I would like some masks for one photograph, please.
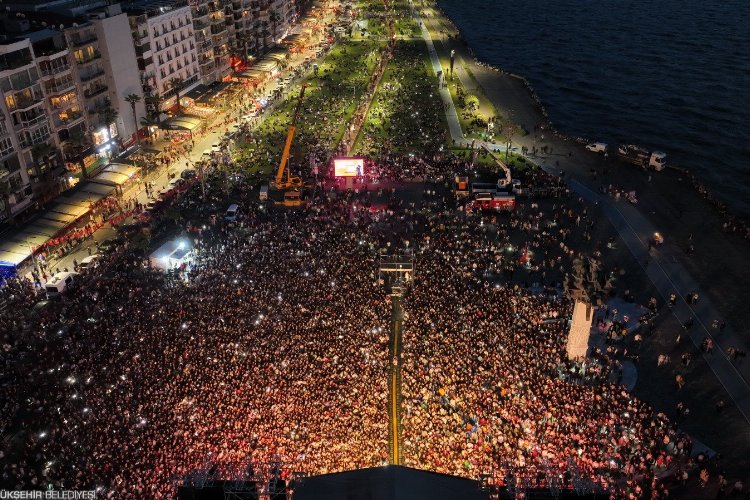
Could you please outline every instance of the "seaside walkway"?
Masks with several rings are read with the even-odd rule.
[[[458,144],[463,143],[464,137],[458,117],[456,109],[448,89],[443,87],[441,83],[439,93],[444,104],[451,138]],[[436,75],[441,72],[445,77],[446,73],[440,62],[431,36],[419,14],[414,8],[410,0],[410,5],[414,18],[420,27],[423,39],[427,45],[430,58],[433,69]]]
[[[568,182],[572,190],[591,203],[598,203],[627,247],[665,302],[673,292],[679,297],[678,303],[672,308],[672,313],[682,325],[691,318],[695,325],[684,333],[698,349],[706,337],[713,340],[714,348],[712,353],[702,353],[704,359],[748,423],[750,423],[750,378],[747,373],[750,367],[736,365],[729,357],[727,350],[730,346],[745,351],[749,350],[742,339],[728,329],[719,336],[711,324],[722,316],[705,294],[700,293],[699,285],[666,247],[649,252],[648,241],[657,230],[635,207],[624,202],[618,203],[608,197],[599,195],[581,182],[573,179]],[[452,99],[448,90],[441,87],[440,94],[444,103],[451,137],[456,143],[464,145],[469,142],[464,137]],[[428,48],[434,72],[443,71],[430,33],[421,17],[412,4],[412,14],[419,25]],[[454,70],[462,84],[467,86],[471,79],[457,58]],[[694,291],[702,295],[697,304],[688,304],[685,300],[685,295]],[[550,172],[558,176],[560,169],[550,167]],[[492,149],[501,148],[492,143],[485,144]],[[526,157],[537,164],[539,158]],[[519,153],[518,148],[513,148],[514,153]]]
[[[714,350],[710,353],[702,353],[703,358],[734,402],[746,421],[750,422],[750,385],[722,347],[725,342],[716,339],[716,332],[712,332],[711,322],[721,317],[718,311],[706,296],[700,298],[697,304],[688,304],[683,296],[699,289],[697,283],[677,260],[672,258],[668,248],[649,251],[648,242],[656,230],[644,216],[633,206],[623,201],[618,203],[611,198],[594,192],[577,180],[573,179],[569,181],[570,188],[589,202],[598,203],[628,248],[666,303],[671,293],[675,293],[679,300],[672,309],[672,313],[680,323],[684,323],[689,319],[693,319],[694,326],[685,330],[684,336],[688,336],[696,347],[700,347],[705,337],[714,339]]]

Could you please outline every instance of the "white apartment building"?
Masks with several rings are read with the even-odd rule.
[[[163,99],[160,105],[161,111],[168,110],[176,104],[175,92],[171,83],[173,79],[178,78],[184,83],[179,95],[184,94],[199,83],[200,74],[191,9],[186,0],[175,1],[141,1],[129,3],[123,6],[129,17],[141,79],[146,94],[157,95]]]

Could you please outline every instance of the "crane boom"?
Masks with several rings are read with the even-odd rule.
[[[301,89],[297,104],[294,111],[280,162],[275,179],[275,184],[278,189],[287,189],[291,187],[296,188],[300,187],[302,183],[300,178],[291,176],[289,169],[287,169],[287,164],[289,159],[292,141],[295,133],[297,120],[302,104],[307,85],[303,85]],[[284,179],[284,173],[286,170],[286,179]]]

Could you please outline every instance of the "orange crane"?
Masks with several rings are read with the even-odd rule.
[[[290,154],[291,145],[295,132],[298,115],[301,108],[307,83],[301,89],[297,104],[295,108],[283,151],[280,163],[276,175],[274,184],[276,188],[281,190],[292,189],[298,189],[303,186],[301,178],[291,176],[291,172],[287,167]],[[284,175],[286,170],[286,178]]]

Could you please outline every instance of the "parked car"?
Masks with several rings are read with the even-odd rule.
[[[586,149],[589,151],[603,154],[607,152],[607,143],[597,142],[586,145]]]
[[[79,267],[81,271],[85,271],[92,268],[96,267],[101,256],[100,254],[93,254],[86,257],[80,262]]]
[[[186,169],[181,172],[180,177],[185,180],[190,179],[196,176],[196,174],[195,170],[191,169]]]

